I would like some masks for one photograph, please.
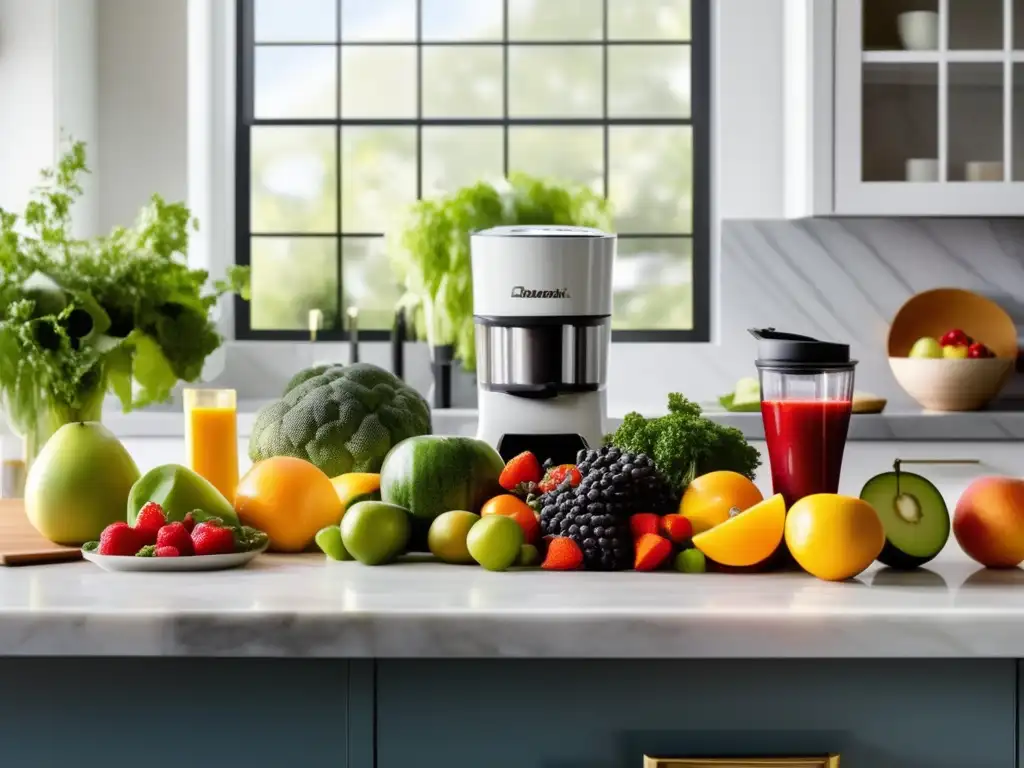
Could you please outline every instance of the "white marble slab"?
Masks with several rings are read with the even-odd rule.
[[[1024,657],[1024,571],[986,571],[953,555],[928,570],[902,574],[873,568],[851,583],[825,583],[803,574],[736,575],[553,573],[534,570],[491,573],[479,568],[411,562],[373,568],[353,563],[327,563],[321,556],[262,556],[246,569],[206,574],[110,574],[88,563],[0,569],[0,655],[77,655],[343,657],[839,657]]]

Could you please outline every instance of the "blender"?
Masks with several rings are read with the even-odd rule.
[[[774,491],[783,495],[787,508],[800,499],[813,494],[838,492],[841,467],[852,407],[855,361],[851,360],[849,345],[815,339],[811,337],[781,332],[769,328],[748,330],[758,341],[758,358],[756,362],[760,381],[761,407]]]

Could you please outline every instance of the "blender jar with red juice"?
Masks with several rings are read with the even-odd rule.
[[[805,496],[820,493],[837,493],[844,450],[852,408],[855,361],[850,360],[849,345],[822,341],[804,336],[765,329],[749,331],[758,341],[758,357],[756,364],[759,373],[761,393],[761,407],[774,491],[782,494],[788,507]]]

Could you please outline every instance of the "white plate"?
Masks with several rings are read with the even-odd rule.
[[[229,554],[175,557],[146,557],[101,555],[96,552],[82,552],[84,558],[111,572],[163,572],[186,571],[207,571],[228,569],[245,565],[267,549],[265,544],[261,549]]]

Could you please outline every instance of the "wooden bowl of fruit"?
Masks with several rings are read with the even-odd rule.
[[[915,295],[900,308],[891,325],[888,338],[888,350],[890,366],[896,380],[905,391],[926,409],[938,411],[969,411],[983,408],[1000,393],[1013,373],[1018,349],[1017,330],[1011,317],[996,302],[966,290],[942,288]]]

